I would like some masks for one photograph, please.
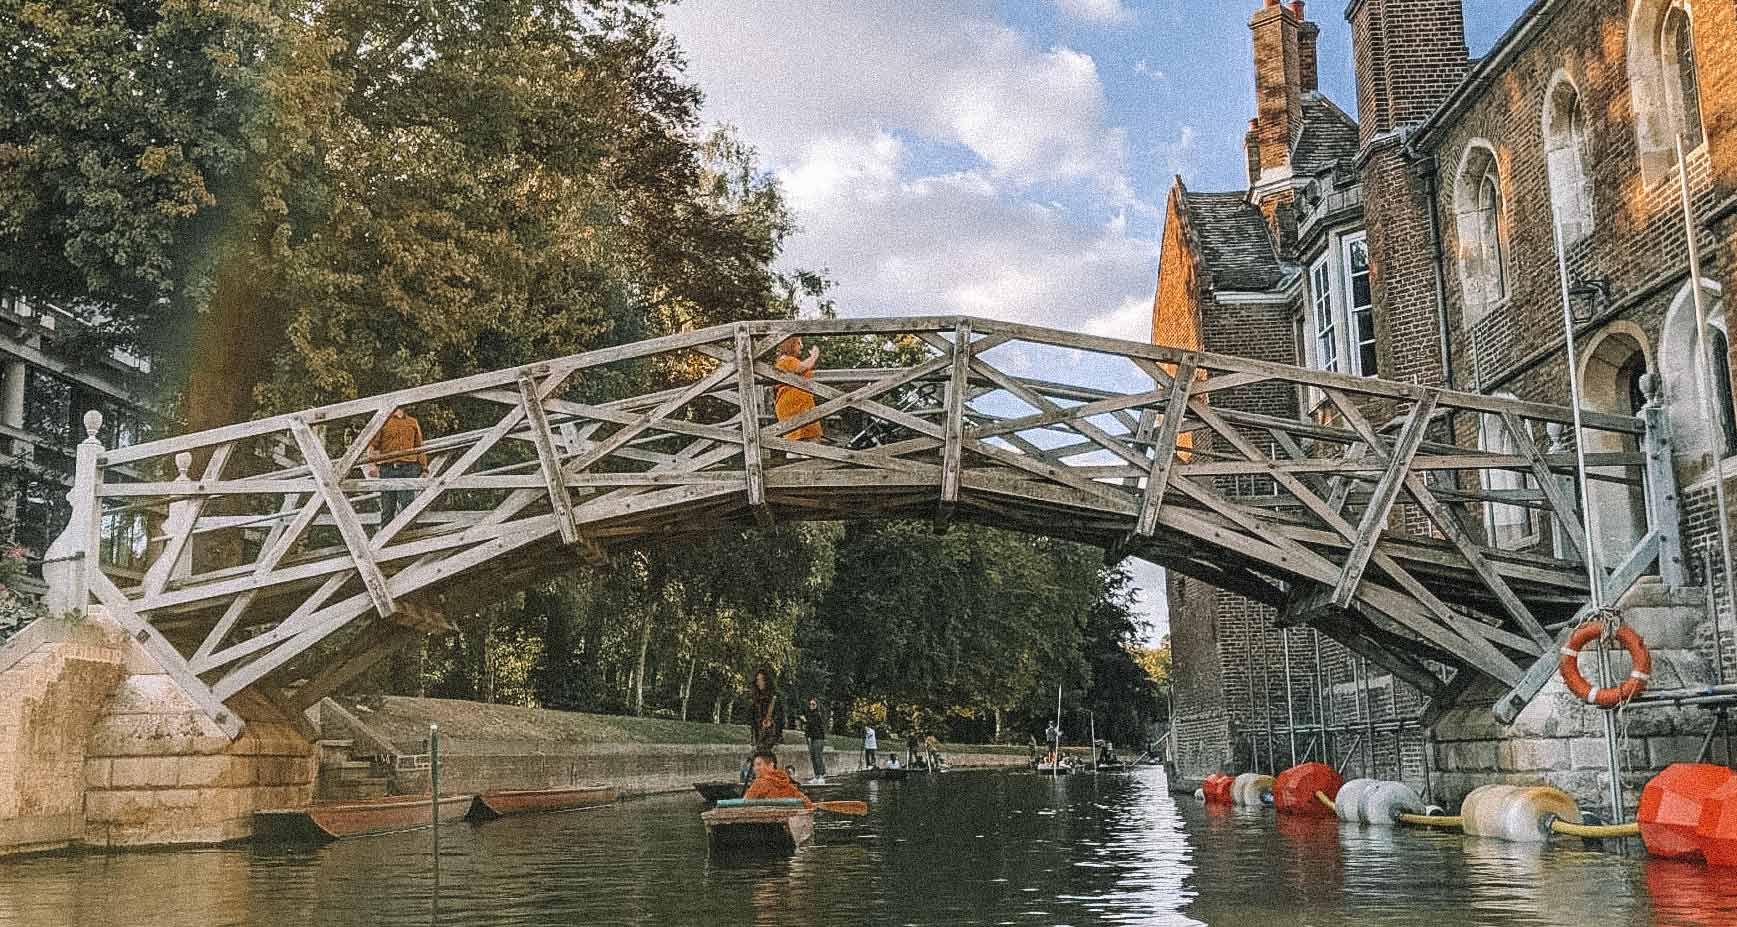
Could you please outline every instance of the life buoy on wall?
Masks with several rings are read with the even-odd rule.
[[[1633,670],[1620,686],[1612,688],[1594,688],[1579,670],[1578,657],[1583,648],[1603,635],[1606,625],[1602,622],[1590,622],[1576,629],[1562,648],[1559,663],[1559,671],[1569,690],[1579,699],[1601,708],[1613,708],[1636,697],[1646,689],[1652,667],[1651,656],[1640,634],[1627,626],[1619,627],[1613,634],[1614,639],[1629,653],[1633,663]]]

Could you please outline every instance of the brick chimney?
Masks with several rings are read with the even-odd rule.
[[[1304,0],[1293,0],[1292,11],[1298,26],[1300,87],[1305,92],[1315,91],[1319,88],[1317,47],[1320,30],[1318,25],[1306,19]]]
[[[1264,5],[1251,17],[1250,24],[1253,39],[1257,108],[1257,132],[1259,163],[1263,174],[1288,170],[1292,146],[1302,129],[1302,104],[1303,76],[1298,7],[1287,8],[1277,0],[1265,0]]]
[[[1362,141],[1366,144],[1373,138],[1404,125],[1419,123],[1426,119],[1464,78],[1469,68],[1462,0],[1354,0],[1345,14],[1352,27]]]

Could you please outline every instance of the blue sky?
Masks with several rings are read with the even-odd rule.
[[[735,126],[780,180],[802,226],[784,257],[789,266],[828,270],[844,315],[969,314],[1147,340],[1165,195],[1176,173],[1195,190],[1243,188],[1241,139],[1254,108],[1249,19],[1262,0],[685,0],[669,12],[668,25],[689,58],[690,74],[707,94],[706,118]],[[1344,0],[1316,0],[1308,13],[1321,27],[1320,62],[1322,87],[1342,108],[1356,113]],[[1527,5],[1526,0],[1469,0],[1466,27],[1473,56],[1486,51]],[[1166,628],[1159,570],[1137,569],[1154,637]]]

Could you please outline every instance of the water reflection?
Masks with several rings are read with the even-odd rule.
[[[1132,924],[1297,927],[1313,925],[1737,924],[1737,880],[1697,865],[1624,859],[1561,842],[1548,848],[1469,839],[1455,834],[1340,825],[1331,819],[1277,819],[1268,811],[1207,809],[1189,798],[1173,800],[1155,769],[1130,775],[1049,779],[1026,774],[956,773],[898,783],[865,783],[846,797],[872,801],[869,818],[820,818],[814,845],[791,858],[708,856],[696,798],[671,796],[593,811],[448,828],[442,833],[440,892],[436,892],[426,832],[343,842],[312,851],[223,850],[38,859],[0,863],[0,926],[109,927],[254,923],[268,927],[443,925],[699,924],[705,927],[896,924]]]

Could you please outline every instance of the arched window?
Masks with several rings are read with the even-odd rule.
[[[1503,550],[1517,550],[1532,546],[1539,540],[1538,523],[1535,509],[1518,500],[1513,502],[1490,501],[1485,504],[1485,526],[1490,545]],[[1484,451],[1502,455],[1519,455],[1525,450],[1508,430],[1501,415],[1486,413],[1480,417],[1479,447]],[[1511,470],[1484,470],[1481,477],[1484,490],[1493,496],[1508,493],[1517,494],[1536,488],[1535,480],[1529,472],[1518,468]],[[1509,394],[1498,394],[1503,398],[1517,398]]]
[[[1552,88],[1547,98],[1545,127],[1546,161],[1554,219],[1561,229],[1563,244],[1572,245],[1586,238],[1593,230],[1592,190],[1588,170],[1586,120],[1579,93],[1573,83],[1562,77]]]
[[[1667,12],[1661,29],[1660,46],[1667,93],[1675,129],[1685,137],[1685,148],[1698,147],[1703,140],[1696,58],[1691,16],[1682,4],[1676,4]]]
[[[1673,443],[1679,470],[1686,479],[1694,479],[1705,473],[1714,458],[1723,459],[1737,455],[1737,413],[1734,409],[1729,355],[1729,324],[1718,284],[1703,279],[1702,292],[1708,315],[1708,351],[1703,351],[1698,336],[1693,294],[1686,283],[1668,309],[1661,335],[1659,361],[1667,413],[1672,423]],[[1710,374],[1714,415],[1711,429],[1702,390],[1702,359],[1711,359]]]
[[[1650,184],[1667,176],[1676,163],[1676,143],[1681,135],[1686,151],[1695,149],[1704,142],[1692,9],[1688,0],[1635,0],[1629,31],[1628,66],[1636,119],[1637,139],[1643,174]]]
[[[1506,273],[1504,264],[1503,243],[1505,221],[1501,183],[1494,151],[1486,145],[1478,144],[1468,149],[1460,167],[1455,192],[1459,245],[1458,249],[1460,273],[1468,324],[1477,321],[1507,297]]]

